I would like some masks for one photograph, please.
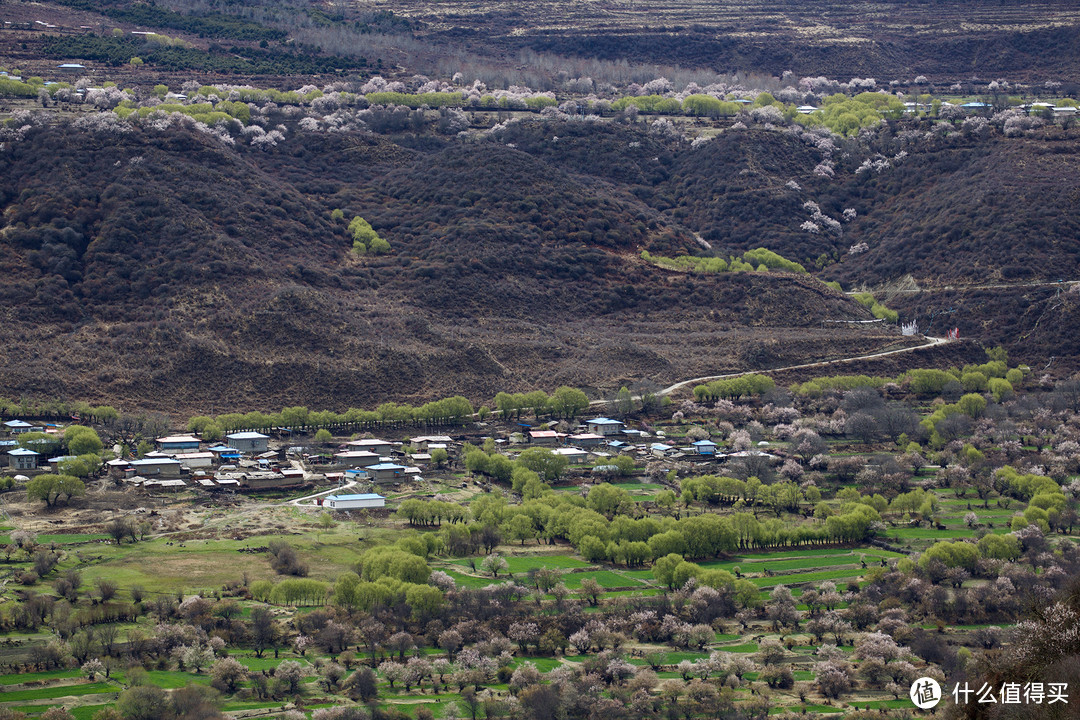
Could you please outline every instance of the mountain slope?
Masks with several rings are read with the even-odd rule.
[[[98,399],[182,412],[215,407],[254,408],[298,403],[337,408],[458,393],[485,400],[498,390],[573,385],[605,387],[645,379],[660,383],[753,363],[756,367],[861,351],[899,341],[888,333],[820,330],[821,320],[868,318],[864,308],[809,278],[774,274],[687,275],[654,268],[638,259],[640,248],[676,254],[692,247],[691,235],[625,191],[501,145],[441,143],[417,150],[364,134],[338,138],[294,134],[268,150],[224,145],[216,138],[186,127],[118,129],[95,119],[80,129],[68,124],[35,126],[0,153],[0,172],[10,180],[0,197],[6,223],[0,235],[4,315],[12,340],[3,350],[5,392]],[[345,223],[329,217],[335,206],[368,218],[392,246],[384,257],[353,256]]]

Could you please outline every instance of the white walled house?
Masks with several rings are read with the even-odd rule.
[[[588,432],[594,434],[605,436],[609,436],[622,434],[625,426],[623,422],[607,418],[595,418],[587,421]]]
[[[13,434],[19,434],[41,429],[36,427],[31,423],[21,420],[16,419],[14,420],[6,421],[4,424],[8,431]]]
[[[334,464],[352,468],[358,468],[367,467],[381,462],[381,458],[379,454],[374,452],[359,450],[348,450],[350,451],[341,452],[334,454]]]
[[[172,456],[181,463],[185,467],[190,469],[211,467],[215,457],[213,453],[207,452],[191,452],[187,453],[178,453]]]
[[[248,431],[230,434],[226,436],[230,446],[244,453],[259,453],[268,451],[268,443],[269,437],[261,433]]]
[[[155,439],[159,451],[168,453],[175,452],[197,452],[200,446],[200,442],[198,438],[193,436],[168,436]]]
[[[37,468],[40,454],[32,450],[21,448],[17,448],[8,452],[10,465],[11,468],[17,470],[31,470]]]
[[[385,497],[374,493],[361,494],[329,495],[322,499],[322,506],[334,510],[342,510],[368,508],[381,508],[385,507]]]
[[[556,448],[552,453],[565,457],[570,465],[584,464],[588,458],[588,452],[582,449],[571,447]]]
[[[365,451],[383,455],[390,453],[393,448],[393,444],[388,441],[377,439],[362,439],[348,442],[347,446],[355,450],[361,451]]]
[[[144,477],[149,476],[157,476],[176,477],[180,475],[182,471],[182,466],[180,461],[174,458],[168,457],[154,457],[130,461],[129,465],[137,474]]]

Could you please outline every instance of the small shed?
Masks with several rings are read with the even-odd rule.
[[[146,489],[158,489],[166,491],[178,491],[183,489],[187,486],[184,480],[180,479],[148,479],[143,482],[142,487]]]
[[[669,445],[662,443],[652,443],[650,446],[650,450],[653,455],[660,457],[666,457],[673,453],[675,448]]]
[[[259,453],[268,451],[268,444],[269,436],[263,434],[258,432],[248,431],[230,434],[226,436],[231,446],[242,452],[251,453]]]
[[[219,461],[232,461],[240,459],[242,453],[236,448],[224,445],[218,445],[208,449],[208,452],[212,453]]]
[[[336,510],[342,510],[366,508],[384,508],[386,498],[378,494],[372,493],[361,494],[329,495],[322,499],[321,504],[325,507]]]
[[[602,417],[588,420],[586,423],[589,433],[597,434],[605,437],[622,434],[624,430],[625,424],[620,421]]]
[[[710,456],[715,455],[717,444],[711,441],[706,439],[695,442],[691,444],[698,455],[706,455]]]
[[[11,469],[22,470],[31,470],[37,468],[40,454],[32,450],[24,448],[17,448],[8,452],[10,465]]]

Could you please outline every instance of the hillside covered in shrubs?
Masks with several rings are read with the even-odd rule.
[[[356,134],[315,134],[283,125],[278,140],[256,145],[229,144],[181,119],[130,122],[102,113],[68,123],[29,118],[0,155],[5,178],[2,253],[5,317],[16,339],[5,351],[13,385],[52,397],[58,389],[91,397],[136,398],[172,409],[180,402],[201,406],[227,396],[240,407],[303,401],[330,407],[377,398],[472,394],[564,384],[606,387],[642,379],[671,382],[746,361],[782,364],[820,355],[820,320],[870,318],[865,308],[813,279],[774,272],[729,273],[723,278],[690,276],[641,262],[641,250],[675,256],[695,251],[692,233],[620,186],[563,168],[505,144]],[[379,255],[356,255],[348,218],[364,217],[392,249]],[[892,336],[852,330],[837,337],[831,353],[856,352],[898,341]],[[789,344],[776,343],[776,334],[791,333]]]

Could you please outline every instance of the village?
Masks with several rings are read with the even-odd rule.
[[[309,504],[333,510],[385,507],[386,498],[372,491],[378,488],[424,487],[425,475],[449,475],[465,443],[491,443],[509,457],[526,448],[543,448],[562,461],[562,481],[575,484],[599,482],[630,473],[626,465],[611,464],[614,457],[622,456],[634,462],[673,460],[692,461],[697,472],[706,469],[709,462],[751,456],[778,463],[783,458],[764,450],[770,443],[761,440],[755,448],[719,453],[717,443],[705,437],[667,438],[663,429],[654,433],[628,426],[627,422],[595,416],[561,432],[550,427],[568,424],[554,422],[532,425],[522,422],[486,423],[462,435],[415,435],[392,441],[368,436],[339,443],[304,443],[287,428],[276,429],[284,440],[256,431],[229,432],[222,442],[204,442],[196,434],[179,434],[155,438],[155,449],[131,459],[115,458],[102,462],[101,475],[121,487],[145,493],[193,491],[257,493],[266,490],[317,489]],[[0,448],[8,448],[9,466],[17,481],[25,482],[38,473],[62,473],[67,462],[79,459],[74,454],[51,457],[32,448],[51,443],[48,439],[29,439],[20,444],[19,438],[36,432],[61,437],[65,428],[55,424],[39,425],[15,418],[3,424],[11,437],[0,441]],[[362,489],[370,492],[342,494],[326,488]]]

